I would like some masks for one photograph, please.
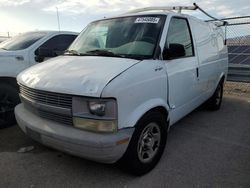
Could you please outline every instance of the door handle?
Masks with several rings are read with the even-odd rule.
[[[196,73],[197,79],[199,76],[199,69],[200,68],[196,67]]]
[[[160,71],[164,68],[160,66],[157,66],[157,68],[156,66],[154,70],[156,71]]]

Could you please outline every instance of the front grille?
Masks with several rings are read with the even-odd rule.
[[[48,109],[40,109],[39,107],[35,107],[33,103],[49,105],[51,107],[55,109],[59,107],[72,110],[72,97],[71,95],[55,93],[33,89],[23,85],[20,85],[20,92],[22,101],[25,107],[26,108],[33,113],[34,113],[40,117],[66,125],[73,125],[73,119],[71,115],[67,115],[58,113],[56,110],[51,111],[51,108],[47,110]]]
[[[70,95],[57,93],[44,91],[40,90],[33,89],[26,86],[20,84],[20,94],[26,98],[31,100],[35,102],[39,102],[40,103],[58,107],[67,108],[72,108],[72,96]]]
[[[73,125],[73,120],[71,116],[67,116],[59,114],[49,112],[41,110],[38,110],[38,115],[43,118],[47,119],[60,123],[67,125]]]

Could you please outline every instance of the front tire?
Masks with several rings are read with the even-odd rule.
[[[167,136],[167,128],[166,118],[160,112],[156,111],[152,111],[144,115],[139,121],[135,127],[135,130],[128,147],[124,155],[120,161],[122,163],[122,167],[130,173],[136,175],[141,175],[145,174],[153,169],[156,165],[160,159],[163,153],[165,147]]]
[[[13,86],[9,84],[4,83],[0,83],[0,123],[0,128],[4,128],[12,125],[16,123],[15,117],[14,114],[14,109],[16,105],[20,103],[20,100],[18,94],[18,89]]]

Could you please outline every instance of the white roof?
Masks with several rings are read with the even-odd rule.
[[[47,30],[39,30],[35,31],[30,31],[25,33],[39,33],[54,34],[58,33],[63,34],[73,34],[78,35],[79,33],[78,32],[66,31],[61,31]]]

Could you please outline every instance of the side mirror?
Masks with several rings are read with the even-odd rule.
[[[53,50],[46,48],[38,48],[35,52],[36,58],[35,56],[35,60],[38,62],[42,62],[43,61],[45,57],[55,57],[56,55]]]
[[[53,51],[53,50],[46,48],[38,48],[38,54],[36,55],[43,57],[55,57],[56,55]]]
[[[169,46],[169,48],[165,48],[163,51],[163,59],[166,60],[182,57],[186,55],[185,50],[185,49],[184,45],[175,43],[170,43]]]

